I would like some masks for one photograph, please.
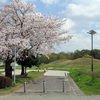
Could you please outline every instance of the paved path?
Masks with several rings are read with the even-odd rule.
[[[26,87],[27,93],[43,93],[43,82],[45,79],[46,85],[46,93],[52,93],[50,94],[54,93],[57,93],[62,94],[63,92],[63,81],[65,81],[65,86],[64,90],[66,95],[84,95],[77,86],[67,73],[70,73],[66,71],[47,71],[44,75],[44,77],[37,81],[33,82],[26,86],[28,87]],[[22,87],[21,89],[16,92],[16,93],[21,94],[19,93],[23,93],[24,89]]]
[[[66,75],[67,77],[67,73],[70,73],[67,71],[57,71],[49,70],[43,75],[46,76],[65,76]]]
[[[21,70],[15,70],[15,74],[18,75],[22,74],[21,73]],[[5,71],[5,69],[0,69],[0,71]],[[27,72],[33,71],[31,70],[27,70]],[[14,71],[12,71],[12,75],[14,75]],[[1,75],[5,75],[5,72],[1,74]]]
[[[23,93],[24,89],[22,88],[18,90],[14,93],[8,95],[2,96],[0,96],[0,100],[19,100],[17,99],[24,100],[36,100],[34,99],[39,100],[100,100],[100,96],[84,96],[84,95],[77,86],[74,82],[70,77],[71,76],[66,76],[65,77],[65,72],[66,74],[67,75],[68,72],[58,71],[47,71],[49,72],[45,73],[44,77],[39,80],[33,82],[27,85],[26,90],[28,91],[25,93]],[[46,82],[46,93],[43,93],[43,80],[47,81]],[[66,93],[63,93],[62,90],[62,81],[63,81],[67,82],[65,83],[65,87]]]

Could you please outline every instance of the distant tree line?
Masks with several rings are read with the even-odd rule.
[[[55,61],[61,59],[67,59],[68,55],[67,53],[52,53],[50,56],[49,54],[47,58],[45,55],[43,55],[39,56],[39,64],[43,63],[47,63]]]
[[[73,60],[78,58],[87,57],[91,57],[92,56],[91,51],[92,50],[84,49],[82,50],[76,50],[75,52],[69,53],[71,52],[67,53],[63,52],[57,53],[52,53],[51,55],[47,55],[49,56],[47,57],[43,55],[42,54],[39,58],[39,64],[44,63],[50,63],[50,62],[62,59],[66,59]],[[100,50],[98,49],[94,49],[93,52],[93,57],[96,59],[100,59]]]
[[[92,56],[91,50],[83,49],[84,50],[79,51],[81,50],[77,50],[71,55],[73,55],[73,59],[81,58],[82,57],[86,55]],[[98,49],[94,49],[93,52],[93,57],[96,59],[100,59],[100,50]]]

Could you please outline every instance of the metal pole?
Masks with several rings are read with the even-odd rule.
[[[66,73],[65,71],[65,76],[67,76]]]
[[[15,75],[16,63],[16,45],[15,47],[15,53],[14,64],[14,86],[15,84],[15,77],[16,79]]]
[[[92,60],[91,65],[91,71],[93,71],[93,34],[91,34],[91,48],[92,58],[91,62]]]
[[[24,93],[26,93],[26,80],[24,80]]]
[[[65,81],[63,81],[63,93],[65,93]]]
[[[91,30],[88,32],[87,33],[91,34],[91,55],[92,53],[91,62],[91,71],[93,71],[93,35],[97,33],[93,30]]]
[[[43,84],[43,92],[46,93],[46,81],[44,79]]]

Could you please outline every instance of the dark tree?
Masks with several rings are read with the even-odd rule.
[[[17,59],[17,63],[20,65],[21,65],[22,70],[21,75],[27,74],[26,73],[26,68],[29,67],[30,68],[35,65],[36,66],[38,66],[38,61],[39,63],[38,56],[36,58],[33,54],[32,56],[32,52],[30,50],[26,49],[22,52],[21,51],[21,55],[20,53],[21,57]]]

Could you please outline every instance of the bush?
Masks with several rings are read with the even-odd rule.
[[[0,76],[0,89],[3,88],[7,87],[12,85],[12,79],[8,77],[2,76]]]

